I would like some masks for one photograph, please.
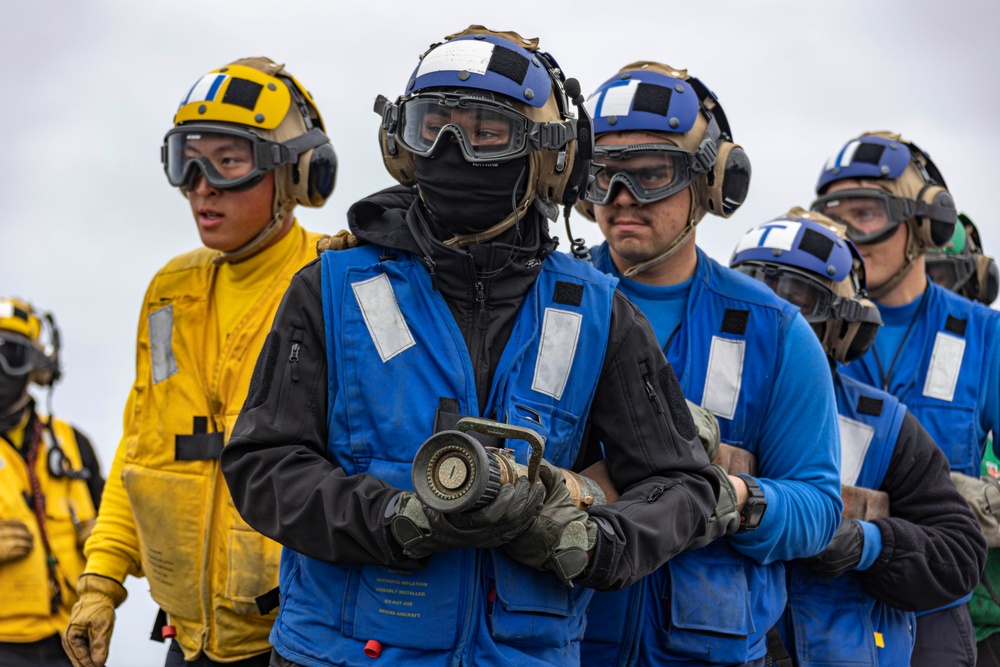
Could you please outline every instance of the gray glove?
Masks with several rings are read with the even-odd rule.
[[[32,550],[34,537],[24,522],[14,519],[2,519],[0,523],[0,564],[20,559],[28,555]]]
[[[815,556],[803,560],[804,564],[817,575],[826,578],[832,578],[840,576],[846,572],[855,568],[859,563],[863,554],[864,542],[864,532],[860,523],[852,519],[844,519],[840,525],[832,540],[822,552]]]
[[[716,505],[704,535],[696,539],[687,546],[686,550],[698,549],[707,545],[719,537],[736,533],[740,526],[740,514],[738,510],[737,493],[727,473],[721,466],[713,464],[711,467],[719,479],[720,483],[720,490]]]
[[[718,454],[720,442],[720,429],[717,419],[714,414],[689,400],[685,399],[697,430],[698,437],[705,449],[710,461],[713,461]]]
[[[540,570],[551,570],[564,582],[571,585],[571,581],[585,570],[589,562],[588,551],[595,546],[598,528],[585,511],[578,508],[572,503],[565,479],[560,469],[543,460],[538,476],[545,488],[545,499],[541,512],[528,529],[504,545],[504,551],[510,558]]]
[[[502,545],[528,528],[540,512],[545,491],[540,483],[530,484],[526,477],[521,477],[513,484],[503,485],[494,500],[485,507],[471,512],[444,514],[424,506],[414,494],[409,492],[401,492],[389,507],[391,513],[390,528],[393,536],[409,558],[422,559],[434,553],[441,553],[461,548],[490,548]]]
[[[988,475],[977,478],[952,471],[950,475],[958,490],[967,501],[980,525],[981,531],[986,541],[988,547],[993,548],[1000,546],[1000,482]]]

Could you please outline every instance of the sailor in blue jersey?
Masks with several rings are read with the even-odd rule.
[[[957,217],[955,205],[939,169],[919,147],[894,133],[867,133],[847,142],[822,168],[812,209],[848,224],[848,235],[856,244],[868,268],[869,293],[878,306],[885,324],[869,353],[840,372],[896,396],[923,425],[947,457],[952,472],[977,479],[988,433],[1000,428],[1000,314],[927,281],[924,252],[932,246],[943,246],[952,236]],[[912,665],[919,667],[945,667],[975,664],[976,644],[965,598],[947,608],[920,615]]]
[[[545,217],[574,202],[587,178],[592,137],[586,117],[573,112],[583,101],[537,41],[473,26],[424,52],[400,99],[380,99],[382,154],[389,173],[402,184],[356,203],[349,212],[349,249],[326,253],[294,277],[257,365],[247,401],[221,458],[237,509],[254,528],[282,543],[280,607],[272,635],[274,666],[368,665],[374,656],[393,665],[577,665],[592,588],[619,589],[650,573],[705,534],[720,490],[677,380],[645,318],[616,288],[616,280],[556,250]],[[539,485],[522,477],[477,511],[446,515],[423,505],[412,491],[411,471],[416,450],[433,433],[451,428],[465,414],[532,428],[547,440]],[[583,511],[572,504],[559,467],[577,469],[587,432],[604,442],[611,482],[623,493],[617,501]],[[519,462],[528,463],[526,442],[506,440]]]
[[[784,646],[798,667],[836,667],[855,664],[882,667],[908,667],[915,634],[915,611],[932,609],[966,596],[976,584],[985,558],[985,546],[975,518],[950,478],[947,461],[926,431],[894,396],[837,373],[836,364],[854,361],[870,349],[881,322],[876,306],[866,298],[864,265],[852,242],[846,240],[846,227],[817,213],[794,207],[788,214],[750,231],[735,249],[731,267],[770,286],[779,296],[798,306],[818,336],[828,356],[836,390],[840,427],[842,484],[887,492],[890,516],[864,520],[845,518],[831,544],[816,557],[787,564],[789,601],[779,627]]]
[[[695,246],[695,226],[707,212],[727,218],[741,205],[749,187],[750,165],[745,152],[735,144],[720,103],[704,84],[683,70],[652,62],[639,62],[625,67],[594,92],[586,104],[594,115],[596,143],[592,185],[578,210],[598,222],[607,242],[593,250],[593,265],[620,280],[619,287],[647,316],[688,398],[717,415],[723,441],[748,450],[759,461],[756,477],[728,475],[716,467],[723,489],[711,529],[697,549],[683,554],[625,592],[595,595],[584,644],[585,665],[764,665],[767,632],[776,624],[786,601],[784,561],[818,554],[835,534],[841,512],[836,406],[825,354],[799,311],[759,284],[713,261]]]

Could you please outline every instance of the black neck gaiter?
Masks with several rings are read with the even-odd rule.
[[[23,406],[11,412],[12,408],[24,397],[27,387],[28,375],[18,376],[10,376],[0,371],[0,434],[6,433],[19,423],[23,414]]]
[[[415,156],[414,177],[419,187],[423,202],[435,224],[454,235],[472,234],[484,231],[508,217],[523,197],[527,187],[528,156],[497,163],[474,164],[466,161],[457,143],[449,143],[433,157]]]

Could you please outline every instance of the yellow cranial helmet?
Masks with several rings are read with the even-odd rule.
[[[30,303],[17,298],[0,297],[0,371],[10,376],[22,376],[30,373],[30,381],[43,386],[51,385],[60,375],[58,359],[59,341],[59,334],[51,314],[47,313],[43,315],[49,331],[49,345],[43,345],[41,341],[43,326],[42,318],[37,315]]]
[[[250,256],[273,238],[296,204],[312,207],[322,207],[334,189],[337,159],[312,96],[284,67],[263,56],[238,60],[212,71],[198,79],[182,100],[174,119],[174,128],[167,132],[161,155],[168,181],[185,193],[199,177],[204,177],[211,186],[225,190],[239,190],[253,187],[271,171],[275,171],[275,192],[272,207],[273,219],[261,234],[244,247],[223,255],[220,259],[232,261]],[[241,161],[214,159],[202,148],[207,137],[225,137],[241,151]]]

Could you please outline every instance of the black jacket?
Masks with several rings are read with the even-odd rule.
[[[295,275],[281,305],[254,372],[247,401],[222,456],[222,468],[237,508],[252,527],[295,551],[320,560],[348,564],[371,563],[410,568],[422,565],[404,556],[388,529],[387,506],[400,491],[367,474],[349,476],[327,457],[327,367],[321,294],[321,264],[313,261]],[[589,511],[601,528],[591,563],[577,583],[603,589],[621,588],[652,572],[704,532],[719,488],[687,410],[680,388],[645,317],[623,296],[616,292],[606,358],[588,421],[591,437],[603,441],[610,473],[622,496],[617,502]],[[406,250],[420,257],[460,327],[473,360],[479,397],[483,401],[522,300],[556,243],[547,235],[545,218],[535,212],[494,242],[455,249],[442,244],[411,189],[396,186],[355,204],[348,214],[351,231],[363,241],[383,247],[384,261],[392,261],[394,250]],[[295,375],[277,428],[278,388],[289,361],[290,335],[297,330],[300,349]],[[661,378],[656,392],[646,378]],[[424,440],[430,433],[413,433],[414,439]]]
[[[948,460],[916,418],[906,412],[881,490],[889,493],[891,518],[874,520],[882,536],[882,551],[871,567],[861,573],[865,591],[877,599],[898,608],[917,611],[937,608],[967,595],[976,587],[985,564],[986,545],[975,517],[950,478]]]

